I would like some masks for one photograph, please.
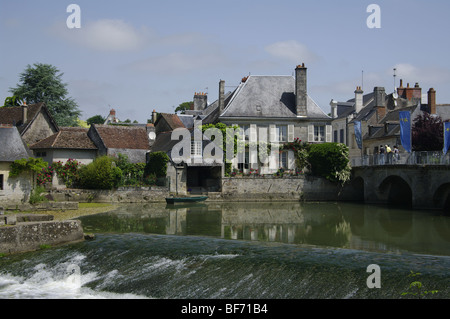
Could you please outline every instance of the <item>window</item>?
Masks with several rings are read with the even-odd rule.
[[[346,144],[344,140],[344,129],[341,129],[340,132],[340,143]]]
[[[314,126],[314,142],[324,142],[325,140],[325,126]]]
[[[250,128],[250,126],[248,125],[243,125],[241,126],[244,137],[244,140],[247,141],[249,140]]]
[[[281,142],[286,142],[287,140],[287,126],[283,125],[285,126],[277,126],[278,137],[278,141]]]
[[[244,169],[248,169],[250,168],[249,161],[249,150],[247,149],[245,150],[244,159],[244,163],[238,163],[238,168],[240,172],[243,172]]]
[[[336,130],[334,130],[334,138],[333,140],[336,144],[338,141],[338,131]]]
[[[288,167],[288,153],[286,152],[282,152],[281,151],[280,156],[279,162],[280,168],[287,169]]]
[[[0,190],[4,190],[4,175],[2,174],[0,174]]]
[[[201,157],[202,155],[202,141],[198,141],[192,140],[191,143],[191,156],[196,157]]]

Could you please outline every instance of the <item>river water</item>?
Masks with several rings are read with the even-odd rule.
[[[164,204],[125,205],[107,213],[80,217],[85,232],[95,233],[96,239],[28,253],[0,257],[0,298],[95,299],[155,298],[160,299],[310,299],[375,299],[417,298],[413,295],[401,296],[405,292],[417,292],[408,288],[411,282],[420,281],[424,298],[450,298],[450,218],[434,213],[348,203],[285,203],[211,203],[171,207]],[[379,272],[368,269],[369,265],[377,265]],[[412,272],[421,274],[415,277],[407,276]],[[380,287],[369,287],[371,283],[379,283]],[[433,290],[437,293],[424,293]]]

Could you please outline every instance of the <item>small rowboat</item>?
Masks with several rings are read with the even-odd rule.
[[[184,203],[191,203],[204,201],[209,197],[207,196],[192,196],[190,197],[166,197],[166,202],[167,204]]]

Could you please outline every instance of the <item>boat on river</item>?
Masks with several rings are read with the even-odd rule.
[[[204,201],[209,197],[207,196],[188,196],[186,197],[166,197],[166,202],[167,204],[186,203],[194,203]]]

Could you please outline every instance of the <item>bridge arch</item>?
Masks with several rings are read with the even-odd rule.
[[[409,184],[402,177],[395,175],[391,175],[383,180],[380,184],[378,188],[379,189],[380,199],[388,204],[396,206],[400,206],[406,208],[412,208],[413,201],[413,197],[412,190]]]
[[[438,188],[434,194],[433,197],[433,201],[435,208],[443,210],[446,214],[450,214],[450,183],[445,183],[438,187]]]

